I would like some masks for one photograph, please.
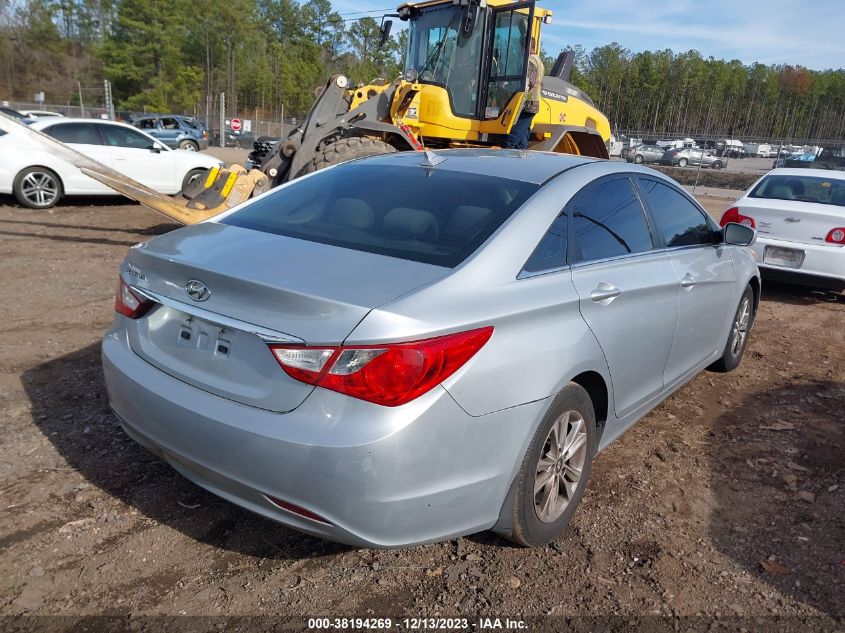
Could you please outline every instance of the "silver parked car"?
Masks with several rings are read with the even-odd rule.
[[[638,164],[659,163],[664,156],[665,150],[659,146],[655,145],[640,145],[628,151],[625,158],[628,162],[632,162]]]
[[[711,150],[696,148],[672,148],[667,150],[660,160],[660,164],[683,167],[700,165],[706,168],[719,169],[723,168],[727,159],[718,156]]]
[[[675,182],[645,167],[567,155],[501,150],[455,150],[431,153],[404,152],[346,163],[296,180],[209,221],[162,235],[131,249],[121,268],[114,323],[103,340],[103,361],[110,402],[127,433],[197,484],[245,508],[319,537],[364,546],[391,547],[439,540],[491,529],[525,545],[540,545],[557,538],[577,509],[596,454],[669,395],[708,366],[727,371],[737,366],[745,348],[761,292],[758,270],[748,248],[755,231],[735,223],[720,229]]]

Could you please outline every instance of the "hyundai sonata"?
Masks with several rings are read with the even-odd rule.
[[[743,355],[761,291],[758,270],[748,248],[754,230],[732,223],[721,230],[678,184],[645,167],[565,155],[499,150],[455,150],[432,153],[399,153],[350,162],[298,179],[214,219],[161,236],[132,248],[120,270],[114,323],[103,340],[103,359],[110,402],[127,433],[195,483],[232,502],[304,532],[356,545],[387,547],[434,541],[490,529],[528,546],[555,540],[576,511],[597,452],[704,368],[734,369]]]

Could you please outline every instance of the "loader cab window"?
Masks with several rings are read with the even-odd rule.
[[[494,25],[490,49],[489,74],[486,90],[485,108],[483,114],[483,119],[497,119],[515,94],[525,91],[526,85],[528,49],[531,19],[534,9],[524,7],[497,11],[493,15]]]
[[[414,69],[417,73],[419,82],[442,86],[447,90],[453,113],[459,117],[476,117],[481,70],[481,59],[486,21],[486,13],[482,11],[471,35],[467,37],[459,35],[464,11],[460,5],[447,5],[443,7],[426,10],[410,22],[405,70]]]

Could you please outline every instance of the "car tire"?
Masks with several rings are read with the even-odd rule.
[[[193,141],[188,140],[184,140],[179,143],[178,148],[187,151],[192,151],[194,152],[199,151],[199,147],[197,143]]]
[[[712,169],[719,170],[722,168],[722,165],[720,161],[716,161],[711,165]]]
[[[194,184],[197,180],[205,177],[209,170],[204,168],[197,168],[189,170],[183,179],[181,190],[183,192],[190,186]]]
[[[30,167],[21,171],[14,180],[13,189],[14,196],[21,205],[34,209],[46,209],[55,205],[61,198],[63,194],[63,186],[61,180],[55,172],[45,167]]]
[[[739,303],[722,356],[710,366],[711,370],[725,373],[732,371],[739,365],[747,345],[750,334],[755,318],[754,294],[750,285],[745,288]]]
[[[502,509],[510,515],[510,529],[499,532],[520,545],[531,547],[546,545],[560,536],[574,515],[585,491],[598,441],[594,407],[588,392],[578,384],[569,383],[557,396],[534,434],[508,498],[510,506]],[[548,477],[545,485],[537,486],[542,477]],[[564,437],[555,447],[554,438]],[[570,449],[565,445],[571,435]],[[557,448],[562,447],[564,455]]]
[[[316,151],[314,157],[298,172],[297,177],[309,174],[332,165],[363,157],[396,152],[396,148],[381,140],[365,136],[344,138],[331,143]]]
[[[688,160],[685,158],[681,158],[678,162],[678,166],[682,167],[686,167],[688,163]]]
[[[642,164],[644,161],[644,159],[642,155],[638,154],[635,157],[634,162],[637,164]]]

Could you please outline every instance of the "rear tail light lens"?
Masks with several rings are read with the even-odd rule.
[[[724,227],[727,223],[738,223],[752,228],[756,228],[756,224],[754,218],[747,216],[741,214],[738,207],[732,207],[725,211],[720,221],[720,226]]]
[[[146,314],[155,303],[142,297],[137,294],[119,277],[114,306],[115,310],[119,313],[130,318],[135,319],[139,318]]]
[[[466,363],[492,337],[493,327],[486,327],[474,330],[418,341],[375,346],[317,347],[270,345],[273,354],[286,373],[297,380],[385,406],[399,406],[417,398],[440,384]]]
[[[826,242],[836,244],[845,244],[845,227],[838,227],[831,230],[827,235],[825,239]]]

